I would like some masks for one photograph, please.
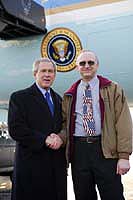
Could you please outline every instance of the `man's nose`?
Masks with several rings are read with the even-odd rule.
[[[85,65],[86,69],[87,68],[91,66],[87,63],[89,62],[86,62]]]
[[[47,71],[45,71],[44,75],[47,76],[49,76],[49,72]]]

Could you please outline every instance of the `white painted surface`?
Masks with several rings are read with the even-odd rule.
[[[75,23],[79,23],[79,21],[86,20],[89,22],[90,22],[103,19],[107,19],[107,17],[112,18],[118,16],[124,15],[133,11],[133,1],[129,0],[130,1],[125,1],[113,3],[100,5],[92,7],[90,7],[68,11],[46,16],[47,25],[50,26],[57,24],[69,23],[73,22]]]

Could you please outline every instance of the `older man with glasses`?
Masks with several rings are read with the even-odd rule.
[[[67,150],[68,162],[71,162],[72,172],[72,176],[74,187],[75,196],[76,200],[97,200],[96,184],[100,194],[101,200],[124,200],[123,191],[123,186],[121,182],[121,176],[127,173],[130,169],[129,156],[132,151],[132,122],[128,105],[123,90],[118,84],[104,77],[97,75],[97,70],[99,66],[99,62],[97,57],[93,51],[83,50],[77,58],[76,65],[82,79],[74,83],[69,90],[65,92],[63,99],[63,115],[64,119],[63,130],[66,134],[68,139],[67,146]]]

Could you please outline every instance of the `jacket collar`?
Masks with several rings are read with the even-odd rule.
[[[97,76],[99,80],[99,87],[102,88],[103,88],[111,84],[112,82],[112,81],[102,76],[99,75]]]
[[[98,75],[97,76],[99,80],[99,87],[102,88],[103,88],[111,84],[112,81],[102,76]],[[79,80],[72,85],[65,93],[65,95],[74,95],[76,93],[77,89],[78,86],[81,81],[81,79]]]

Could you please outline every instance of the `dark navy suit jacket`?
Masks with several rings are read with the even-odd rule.
[[[47,136],[51,133],[58,133],[61,129],[62,125],[61,104],[61,98],[54,90],[50,89],[54,106],[54,116],[52,116],[46,101],[42,94],[34,83],[32,86],[23,90],[15,92],[11,96],[9,104],[8,124],[9,128],[9,133],[16,142],[16,154],[14,170],[13,190],[12,195],[12,200],[17,200],[42,199],[43,194],[45,199],[54,200],[52,199],[62,200],[66,200],[66,170],[65,149],[61,147],[59,150],[53,150],[49,148],[45,145],[45,140]]]

